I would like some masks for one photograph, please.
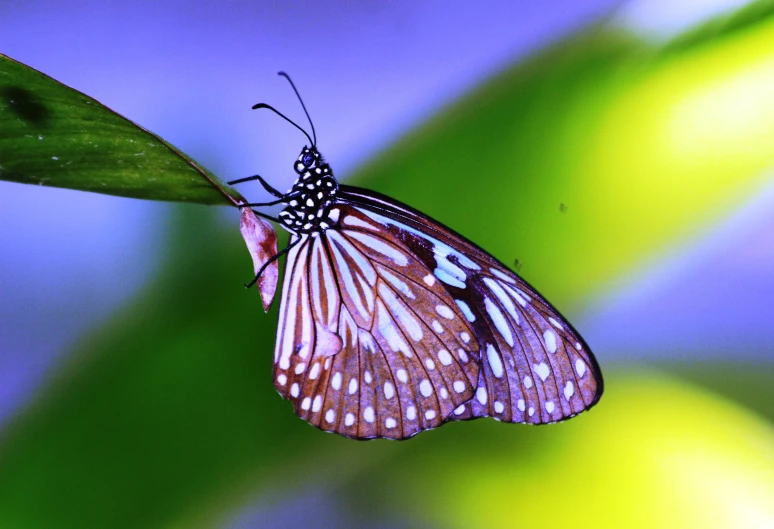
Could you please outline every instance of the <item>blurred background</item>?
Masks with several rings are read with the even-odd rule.
[[[225,180],[260,173],[281,190],[293,183],[291,165],[305,138],[274,115],[250,111],[252,103],[268,102],[302,123],[302,110],[278,70],[291,73],[314,119],[321,150],[341,180],[387,193],[443,221],[515,267],[574,323],[596,354],[606,377],[606,394],[594,410],[561,425],[533,428],[483,420],[446,426],[404,442],[357,442],[324,434],[298,419],[272,388],[271,361],[277,313],[263,314],[257,293],[243,291],[253,267],[238,232],[238,211],[228,208],[170,204],[0,182],[0,528],[281,527],[773,527],[774,523],[774,102],[774,6],[771,2],[560,0],[487,3],[485,9],[466,2],[273,2],[251,3],[3,1],[0,5],[0,51],[89,95],[176,145]],[[258,185],[241,189],[253,201],[264,197]]]

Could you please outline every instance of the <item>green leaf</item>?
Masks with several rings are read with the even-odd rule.
[[[60,187],[127,197],[208,204],[236,204],[242,200],[238,192],[222,183],[212,174],[169,143],[116,113],[89,97],[60,83],[40,72],[0,54],[0,179],[22,183]]]

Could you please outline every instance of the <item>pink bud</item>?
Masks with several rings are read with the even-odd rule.
[[[253,260],[256,275],[261,267],[272,257],[277,254],[277,236],[272,226],[264,220],[256,216],[250,208],[242,208],[242,212],[240,224],[240,230]],[[278,261],[274,260],[263,272],[257,283],[265,312],[268,312],[274,297],[278,280]]]

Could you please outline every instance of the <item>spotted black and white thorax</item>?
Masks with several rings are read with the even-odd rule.
[[[288,206],[279,213],[279,219],[291,232],[312,234],[324,231],[336,224],[337,218],[335,214],[331,215],[332,208],[336,201],[336,196],[339,186],[329,166],[324,160],[316,147],[304,147],[294,166],[294,170],[299,176],[283,201]]]

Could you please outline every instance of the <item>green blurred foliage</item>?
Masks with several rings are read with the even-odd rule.
[[[236,211],[231,228],[222,227],[211,212],[187,206],[179,208],[164,256],[167,265],[154,283],[108,324],[83,341],[52,383],[0,438],[0,528],[207,527],[216,524],[227,511],[257,493],[269,499],[304,484],[339,491],[367,516],[374,512],[445,526],[612,527],[715,527],[724,522],[767,521],[774,484],[772,425],[711,393],[658,375],[630,375],[618,369],[607,369],[608,392],[596,410],[562,425],[540,428],[502,425],[489,420],[449,425],[401,444],[382,441],[360,443],[319,432],[295,417],[290,406],[274,393],[270,374],[276,315],[263,316],[258,294],[241,290],[238,279],[251,276],[251,262],[239,236]],[[773,159],[774,100],[764,96],[773,63],[774,24],[769,20],[665,52],[617,32],[598,27],[503,73],[399,142],[358,173],[355,180],[418,207],[472,238],[506,262],[522,261],[522,273],[561,308],[582,306],[591,295],[659,251],[705,229],[757,189]],[[738,394],[773,401],[771,385],[753,391],[740,380]]]
[[[774,429],[759,417],[706,391],[659,373],[640,370],[636,373],[619,369],[608,372],[605,402],[581,420],[573,420],[560,426],[515,428],[490,421],[458,425],[434,436],[425,436],[399,458],[362,476],[348,492],[364,508],[404,517],[437,528],[534,528],[579,527],[642,528],[665,527],[693,528],[768,527],[774,517]]]
[[[772,382],[774,378],[774,363],[759,363],[750,361],[734,360],[734,355],[731,351],[726,359],[709,361],[660,361],[649,364],[651,368],[668,372],[702,387],[758,413],[774,425],[774,390]]]
[[[58,82],[50,77],[0,53],[0,179],[23,183],[68,188],[136,198],[209,204],[233,204],[240,196],[236,191],[223,184],[210,172],[162,139],[114,112],[95,100]]]
[[[726,14],[711,19],[678,35],[662,47],[662,53],[674,53],[680,49],[694,47],[705,42],[716,40],[732,34],[738,31],[745,31],[760,23],[766,23],[774,13],[774,0],[756,0]]]
[[[774,103],[767,88],[774,82],[774,24],[770,19],[715,41],[698,41],[695,47],[665,54],[630,36],[600,28],[571,39],[503,73],[378,156],[357,175],[360,180],[447,223],[507,263],[521,261],[521,274],[560,307],[582,307],[589,292],[600,292],[654,256],[702,232],[759,190],[774,159]]]

